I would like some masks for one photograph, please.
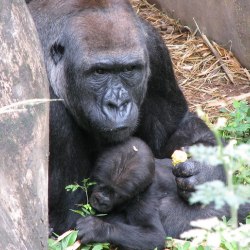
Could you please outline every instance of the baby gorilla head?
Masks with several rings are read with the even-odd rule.
[[[154,175],[155,168],[153,155],[149,147],[144,142],[137,138],[132,138],[127,141],[104,152],[98,160],[94,170],[93,178],[96,182],[93,188],[90,198],[90,203],[94,209],[100,212],[106,213],[112,210],[117,209],[133,198],[148,187],[152,183]]]

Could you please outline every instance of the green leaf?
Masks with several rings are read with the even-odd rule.
[[[88,188],[89,187],[93,185],[96,185],[96,182],[89,182],[88,184]]]
[[[95,214],[95,216],[99,217],[106,216],[108,215],[106,214]]]
[[[83,206],[82,208],[81,206],[82,212],[83,210],[83,215],[81,216],[91,215],[90,211]]]
[[[249,214],[246,218],[246,224],[250,224],[250,216]]]
[[[103,249],[103,245],[101,243],[97,243],[96,245],[95,243],[92,249],[93,250],[102,250]]]
[[[62,247],[63,249],[74,244],[77,238],[77,235],[78,231],[72,231],[68,236],[63,239],[61,243],[62,245]]]
[[[211,247],[207,246],[205,246],[204,250],[212,250]]]
[[[81,246],[81,250],[90,250],[92,246],[90,245],[86,245],[82,247]]]
[[[57,242],[56,241],[56,240],[49,238],[48,241],[48,250],[61,250],[61,244]]]
[[[204,247],[200,245],[201,246],[198,246],[197,250],[204,250]]]
[[[183,250],[188,250],[190,247],[190,242],[185,242],[183,246]]]
[[[67,238],[68,242],[68,246],[70,246],[74,244],[76,242],[78,231],[73,231]]]
[[[238,250],[238,248],[235,248],[235,245],[229,242],[225,241],[222,243],[222,246],[227,250]]]
[[[102,243],[103,249],[108,249],[109,250],[110,248],[110,243]]]
[[[79,187],[80,189],[80,185],[76,184],[70,184],[72,185],[68,185],[64,188],[68,191],[69,191],[73,192],[77,190]]]
[[[73,212],[79,214],[84,217],[85,216],[87,215],[82,211],[79,210],[69,209]]]

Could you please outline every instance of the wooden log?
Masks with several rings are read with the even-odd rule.
[[[43,102],[44,98],[49,98],[47,77],[45,72],[40,45],[33,21],[26,6],[24,0],[1,0],[0,7],[0,156],[0,232],[0,249],[13,249],[32,250],[47,249],[48,221],[47,216],[48,196],[48,101]],[[29,99],[43,99],[38,102],[34,101],[30,103]],[[19,102],[16,106],[12,104]]]

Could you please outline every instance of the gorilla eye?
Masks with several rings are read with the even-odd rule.
[[[107,73],[107,70],[100,68],[99,68],[95,70],[95,73],[98,74],[103,74]]]
[[[132,66],[127,66],[126,69],[125,67],[123,71],[126,72],[130,72],[136,69],[136,66],[134,65],[130,65]]]
[[[57,43],[54,43],[50,49],[50,54],[55,64],[56,66],[58,62],[62,59],[65,49],[61,44],[56,42]]]

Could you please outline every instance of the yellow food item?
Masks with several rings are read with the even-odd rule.
[[[171,157],[172,158],[172,162],[175,167],[178,164],[186,161],[188,157],[186,153],[187,152],[185,152],[181,150],[175,150]]]

